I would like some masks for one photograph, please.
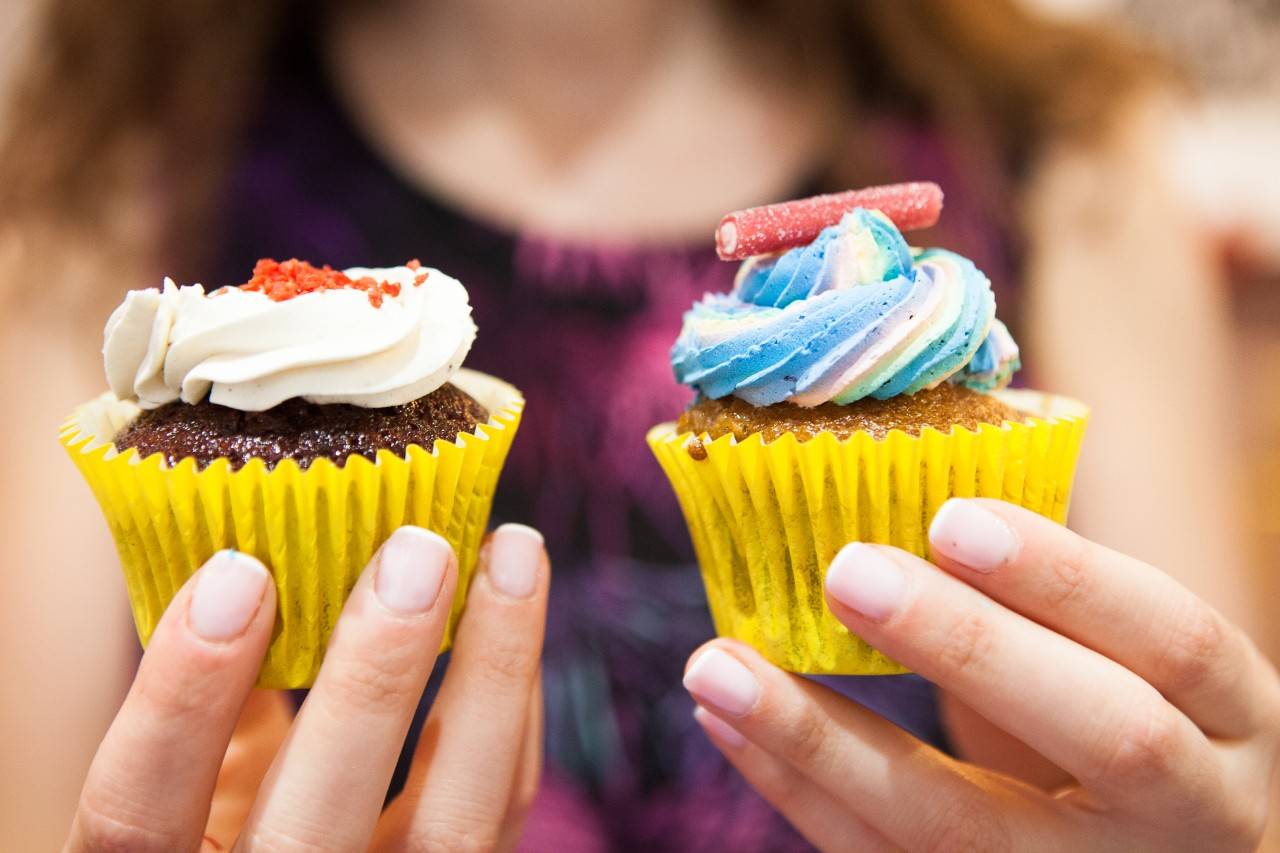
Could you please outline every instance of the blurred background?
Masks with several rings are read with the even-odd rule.
[[[1020,195],[1016,215],[1041,222],[1073,222],[1085,215],[1109,230],[1115,223],[1092,211],[1124,208],[1133,175],[1158,172],[1163,182],[1156,208],[1178,210],[1179,230],[1150,234],[1135,226],[1131,253],[1114,248],[1125,273],[1099,286],[1097,276],[1118,268],[1113,264],[1065,266],[1049,253],[1030,253],[1021,268],[1035,288],[1019,298],[1032,314],[1059,318],[1028,347],[1036,379],[1055,390],[1076,392],[1095,406],[1097,424],[1073,518],[1082,531],[1169,568],[1241,623],[1276,660],[1280,655],[1280,386],[1280,2],[1270,0],[1019,0],[1028,13],[1072,27],[1097,28],[1137,45],[1169,69],[1168,97],[1117,144],[1105,170],[1075,160],[1067,145]],[[54,418],[93,390],[98,328],[125,288],[151,285],[156,278],[117,280],[122,269],[154,270],[150,262],[131,267],[126,246],[169,215],[151,198],[122,198],[95,227],[96,242],[83,251],[14,227],[15,211],[0,223],[0,265],[8,280],[0,291],[9,321],[0,344],[5,399],[40,407],[41,421],[29,422],[23,409],[6,413],[5,442],[30,464],[9,470],[0,503],[12,517],[1,557],[9,590],[0,613],[0,851],[54,850],[65,831],[87,763],[129,681],[129,672],[115,664],[134,655],[122,590],[110,564],[111,546],[83,489],[53,442]],[[44,3],[31,0],[0,2],[0,137],[20,122],[11,93],[38,55]],[[1127,485],[1128,507],[1086,500],[1105,471],[1115,472],[1141,455],[1137,429],[1110,431],[1105,415],[1136,396],[1148,402],[1147,416],[1177,437],[1176,453],[1151,461]],[[1069,366],[1035,368],[1073,349],[1107,351],[1117,325],[1132,348],[1093,363],[1115,364],[1115,380],[1094,390]],[[23,313],[36,303],[78,320],[63,331],[77,345],[31,363],[31,335],[42,327]],[[1163,262],[1181,265],[1190,238],[1204,267],[1196,294],[1161,293]],[[1198,495],[1214,506],[1213,535],[1190,533],[1187,520]],[[43,521],[60,513],[92,520],[65,537],[52,536]],[[50,275],[77,281],[111,279],[92,294],[55,286]],[[1193,347],[1211,337],[1221,369],[1213,373]],[[1176,370],[1187,384],[1170,379],[1143,383],[1162,369]],[[47,266],[49,246],[66,246],[66,258]],[[193,157],[204,151],[198,125],[191,130]],[[1176,338],[1158,336],[1165,317]],[[1169,506],[1148,502],[1152,494],[1164,494]],[[66,90],[57,96],[70,102],[83,94]],[[1280,836],[1273,827],[1269,842],[1280,851]],[[227,77],[216,85],[254,84]],[[87,137],[102,130],[88,125],[78,130]],[[119,5],[121,17],[142,3]],[[145,162],[148,140],[136,140]]]

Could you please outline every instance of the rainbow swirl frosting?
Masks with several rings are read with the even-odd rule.
[[[845,404],[867,397],[879,399],[921,391],[949,381],[987,392],[1004,386],[1019,366],[1018,347],[995,314],[995,301],[988,278],[967,259],[943,249],[911,250],[896,227],[881,212],[857,208],[820,233],[812,243],[778,255],[756,256],[743,263],[730,294],[708,294],[685,315],[683,329],[670,355],[677,380],[711,399],[734,395],[758,407],[787,401],[807,408],[829,402]]]

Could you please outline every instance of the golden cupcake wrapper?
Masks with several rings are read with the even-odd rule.
[[[740,442],[730,434],[714,440],[701,436],[705,459],[690,455],[691,433],[678,434],[673,423],[657,425],[646,438],[671,482],[687,522],[702,572],[717,633],[749,643],[776,665],[794,672],[836,674],[887,674],[907,671],[848,631],[827,609],[823,592],[824,573],[839,548],[852,541],[890,544],[927,557],[927,528],[938,508],[950,497],[992,497],[1020,505],[1061,523],[1065,522],[1076,462],[1089,411],[1077,400],[1030,391],[1002,391],[996,396],[1033,416],[1024,423],[979,426],[976,432],[957,427],[946,433],[926,427],[918,437],[895,430],[880,440],[862,431],[842,440],[825,433],[802,443],[790,432],[767,444],[758,433]]]
[[[343,466],[318,458],[305,469],[286,459],[270,469],[258,458],[233,472],[225,458],[198,470],[192,458],[170,467],[159,453],[142,460],[134,448],[120,454],[110,442],[138,414],[139,408],[108,393],[78,408],[63,427],[59,438],[98,499],[118,549],[139,636],[145,646],[172,597],[197,568],[219,549],[233,548],[260,558],[273,573],[278,593],[278,617],[258,681],[259,687],[292,688],[311,686],[319,669],[327,641],[349,592],[376,549],[400,525],[416,525],[438,532],[457,552],[460,577],[442,650],[449,647],[466,597],[499,475],[522,415],[524,400],[515,388],[483,373],[461,369],[451,381],[490,410],[491,420],[451,442],[437,441],[430,451],[413,444],[403,456],[380,450],[375,461],[352,455]]]

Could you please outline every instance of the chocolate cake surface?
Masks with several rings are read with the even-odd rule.
[[[436,440],[454,441],[460,432],[470,432],[490,418],[482,404],[449,382],[430,394],[403,405],[381,408],[368,408],[345,404],[313,404],[296,397],[262,412],[247,412],[203,401],[194,405],[176,402],[143,413],[114,439],[119,451],[135,447],[143,458],[161,452],[171,465],[191,456],[202,467],[217,459],[226,457],[234,470],[256,457],[264,460],[269,468],[288,458],[305,468],[317,458],[328,458],[341,466],[352,453],[373,460],[382,448],[401,456],[412,443],[430,450]]]
[[[678,431],[709,435],[712,439],[731,433],[740,440],[761,432],[767,442],[791,431],[803,442],[827,431],[843,439],[858,431],[866,431],[876,438],[882,438],[895,429],[917,436],[927,426],[947,433],[954,425],[974,430],[981,423],[998,425],[1005,421],[1024,421],[1027,414],[1004,403],[995,397],[945,382],[935,389],[880,400],[865,398],[846,405],[827,403],[809,409],[786,402],[758,408],[736,397],[700,401],[684,412],[678,420]]]

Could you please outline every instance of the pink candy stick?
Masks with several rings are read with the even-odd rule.
[[[716,230],[717,253],[722,260],[739,260],[755,255],[771,253],[807,244],[815,239],[823,228],[836,224],[848,212],[857,207],[880,210],[902,231],[929,227],[937,222],[941,211],[943,195],[941,188],[933,182],[913,182],[872,187],[752,208],[732,213],[722,219]]]

